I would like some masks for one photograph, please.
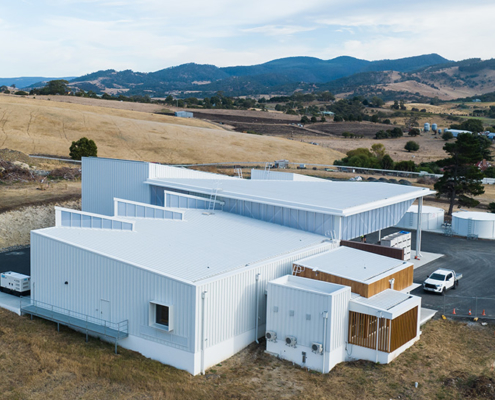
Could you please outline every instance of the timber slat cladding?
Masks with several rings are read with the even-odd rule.
[[[351,287],[351,291],[364,297],[368,298],[390,288],[390,279],[395,278],[394,289],[399,291],[405,289],[413,284],[413,276],[414,270],[412,264],[411,266],[388,276],[380,280],[370,284],[363,283],[340,277],[321,271],[314,271],[309,268],[294,268],[293,272],[294,275],[308,278],[347,286]]]
[[[393,320],[392,321],[392,328],[391,347],[391,351],[394,351],[415,337],[417,333],[417,328],[418,306],[406,312]]]
[[[320,271],[314,271],[308,268],[305,268],[301,271],[294,270],[294,275],[295,275],[312,279],[317,280],[339,284],[351,287],[351,292],[356,293],[364,297],[368,297],[368,285],[363,283],[358,282],[336,276]]]
[[[384,352],[390,352],[390,347],[391,321],[388,319],[350,311],[349,316],[348,343],[357,345],[363,347],[373,349],[377,349],[377,325],[379,322],[378,337],[378,350]]]
[[[373,296],[389,288],[390,288],[390,280],[395,278],[394,285],[394,290],[400,291],[412,285],[413,281],[414,268],[412,264],[411,266],[388,276],[380,280],[370,284],[368,290],[368,297]]]

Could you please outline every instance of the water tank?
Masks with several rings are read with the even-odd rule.
[[[491,213],[477,212],[470,212],[465,211],[453,213],[452,220],[452,228],[455,234],[462,236],[475,235],[479,238],[484,239],[495,239],[495,214]]]
[[[445,211],[440,208],[428,206],[422,206],[421,223],[421,230],[441,230],[444,222],[444,217]],[[415,230],[417,229],[418,207],[417,205],[412,205],[403,217],[396,226],[402,228]]]
[[[436,123],[433,123],[431,127],[433,131],[437,131],[437,127],[438,128]]]
[[[442,129],[438,129],[438,133],[441,134],[442,133]]]

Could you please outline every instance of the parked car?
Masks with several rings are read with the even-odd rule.
[[[404,185],[410,186],[413,184],[409,181],[404,179],[400,179],[402,180],[399,180],[399,184]]]
[[[451,289],[455,289],[459,285],[459,281],[462,277],[462,274],[456,274],[454,270],[443,269],[439,269],[430,274],[426,279],[423,284],[423,288],[425,291],[429,291],[437,293],[445,294],[446,290]]]
[[[370,177],[366,180],[369,182],[375,182],[379,181],[377,179],[373,177]]]
[[[356,176],[349,179],[351,181],[361,181],[363,180],[361,176]]]

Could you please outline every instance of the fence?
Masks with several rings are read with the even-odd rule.
[[[495,297],[479,297],[457,296],[447,295],[449,296],[443,296],[443,316],[452,317],[473,318],[477,317],[481,319],[495,319]]]

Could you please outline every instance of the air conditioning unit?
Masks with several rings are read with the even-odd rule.
[[[290,336],[286,336],[285,341],[287,346],[294,347],[296,347],[297,341],[296,337]]]
[[[311,348],[313,353],[320,354],[322,353],[323,349],[323,347],[321,343],[312,343],[312,344]]]
[[[272,331],[266,331],[265,336],[266,340],[269,341],[276,341],[277,337],[277,336],[276,332]]]

